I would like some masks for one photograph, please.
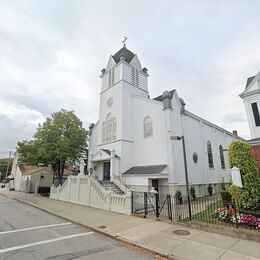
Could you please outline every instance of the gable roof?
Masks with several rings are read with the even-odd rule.
[[[134,58],[135,54],[133,53],[125,47],[122,48],[116,53],[112,56],[115,62],[118,63],[120,61],[120,57],[123,53],[125,57],[125,61],[129,63],[130,63],[133,58]]]
[[[40,167],[31,165],[19,164],[19,167],[23,175],[30,175],[35,173],[40,172],[43,170],[45,170],[50,173],[52,173],[52,169],[51,171],[50,167]]]
[[[162,95],[159,96],[152,99],[158,101],[162,102],[163,101],[162,97],[164,96]],[[174,89],[170,91],[168,92],[173,95],[175,91],[175,89]]]
[[[158,174],[163,170],[164,170],[167,165],[150,165],[148,166],[136,166],[131,168],[123,174]]]
[[[107,149],[100,149],[109,155],[110,157],[111,155],[111,151]],[[115,154],[115,157],[121,158],[119,156]]]
[[[247,79],[247,81],[245,89],[247,89],[247,88],[254,79],[256,76],[257,75],[253,76],[252,76]]]

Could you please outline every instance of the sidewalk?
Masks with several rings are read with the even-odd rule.
[[[150,250],[155,251],[170,258],[177,259],[216,260],[214,259],[229,260],[252,260],[260,259],[260,243],[208,232],[179,225],[165,223],[158,221],[119,214],[102,210],[55,200],[34,195],[0,189],[0,194],[21,201],[71,221],[93,229],[101,233],[108,235],[117,239],[129,242]],[[191,233],[185,236],[174,234],[173,230],[185,230]]]

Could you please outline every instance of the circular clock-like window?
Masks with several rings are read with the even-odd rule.
[[[107,106],[110,107],[112,106],[113,102],[113,98],[111,96],[107,101]]]
[[[194,163],[197,163],[198,161],[198,156],[196,152],[194,152],[193,155],[193,159]]]

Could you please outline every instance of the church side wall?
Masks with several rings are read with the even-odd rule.
[[[181,108],[179,98],[176,90],[173,95],[172,102],[172,110],[164,110],[166,122],[166,124],[168,120],[168,127],[170,128],[165,131],[165,138],[169,148],[168,152],[169,170],[169,184],[174,185],[184,185],[184,162],[182,146],[182,142],[177,140],[170,140],[170,136],[183,136],[183,126],[182,121]]]
[[[228,145],[231,141],[235,139],[234,137],[202,122],[189,116],[183,115],[182,119],[186,150],[188,172],[189,178],[189,185],[194,186],[198,195],[202,195],[207,193],[207,187],[209,183],[213,184],[213,188],[214,192],[219,191],[219,187],[223,177],[226,183],[230,180],[230,169],[229,169],[227,152],[224,151],[225,165],[225,169],[222,169],[220,160],[219,145],[222,145],[223,149],[226,149]],[[214,168],[209,168],[208,162],[207,145],[207,141],[211,141],[213,157]],[[182,179],[177,180],[178,184],[182,186],[185,182],[184,174],[182,174]],[[197,153],[198,157],[198,161],[196,164],[193,160],[193,154]],[[185,188],[183,185],[183,191],[185,194]]]
[[[166,146],[165,133],[166,132],[165,127],[164,116],[161,104],[157,104],[152,101],[141,99],[136,96],[133,100],[133,111],[134,119],[133,117],[134,140],[134,144],[133,165],[137,166],[150,165],[167,164]],[[152,117],[153,129],[153,136],[149,137],[144,137],[144,119],[148,116]]]

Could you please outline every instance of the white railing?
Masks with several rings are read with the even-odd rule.
[[[90,176],[86,176],[69,176],[62,186],[54,187],[56,186],[51,186],[50,198],[58,200],[71,202],[88,206],[107,210],[121,213],[129,215],[131,214],[131,191],[127,190],[127,188],[120,185],[120,187],[115,181],[115,184],[121,188],[125,193],[124,195],[120,195],[116,194],[109,190],[106,190],[94,177]]]
[[[129,192],[130,190],[126,187],[121,178],[121,176],[112,176],[111,179],[121,190],[125,193]]]

